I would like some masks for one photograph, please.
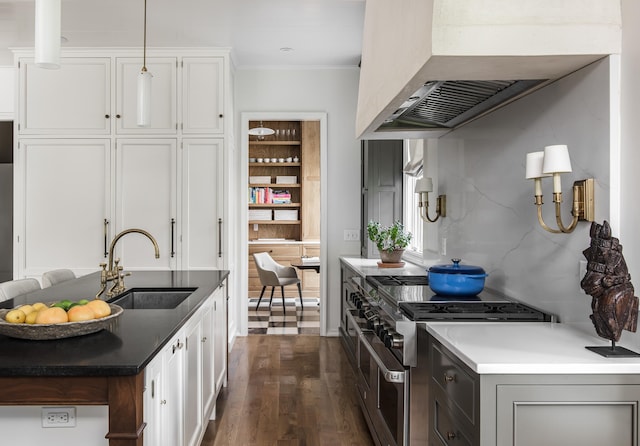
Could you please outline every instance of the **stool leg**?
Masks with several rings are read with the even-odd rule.
[[[302,294],[301,289],[301,285],[299,281],[297,284],[300,300],[302,311],[304,308]]]
[[[283,312],[286,312],[285,305],[285,301],[284,286],[281,286],[281,290],[283,305]]]
[[[271,290],[270,299],[269,308],[271,308],[271,305],[274,293],[274,288],[276,288],[272,286]]]
[[[255,309],[257,311],[262,298],[266,288],[266,286],[263,286],[259,299],[259,300]]]

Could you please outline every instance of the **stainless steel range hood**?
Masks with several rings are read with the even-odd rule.
[[[443,134],[544,86],[553,81],[608,55],[621,52],[620,5],[617,0],[571,0],[559,2],[555,0],[404,0],[367,0],[356,126],[357,137],[364,139],[417,138]]]

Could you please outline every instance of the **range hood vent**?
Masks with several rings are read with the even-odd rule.
[[[407,100],[403,103],[401,107],[384,122],[380,129],[408,129],[423,128],[428,129],[453,128],[519,96],[525,92],[542,84],[546,80],[532,80],[504,81],[497,80],[493,81],[431,81],[426,83]]]

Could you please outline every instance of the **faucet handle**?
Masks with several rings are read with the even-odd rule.
[[[101,270],[106,271],[107,264],[105,263],[100,263],[99,266],[103,269]]]

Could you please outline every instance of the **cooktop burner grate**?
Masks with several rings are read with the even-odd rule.
[[[367,280],[375,286],[397,286],[420,285],[428,285],[428,279],[426,275],[422,276],[417,275],[415,276],[397,276],[391,275],[389,276],[367,276]]]
[[[400,302],[399,307],[402,312],[413,321],[446,320],[453,319],[457,320],[492,321],[550,321],[550,316],[533,308],[517,302]]]

